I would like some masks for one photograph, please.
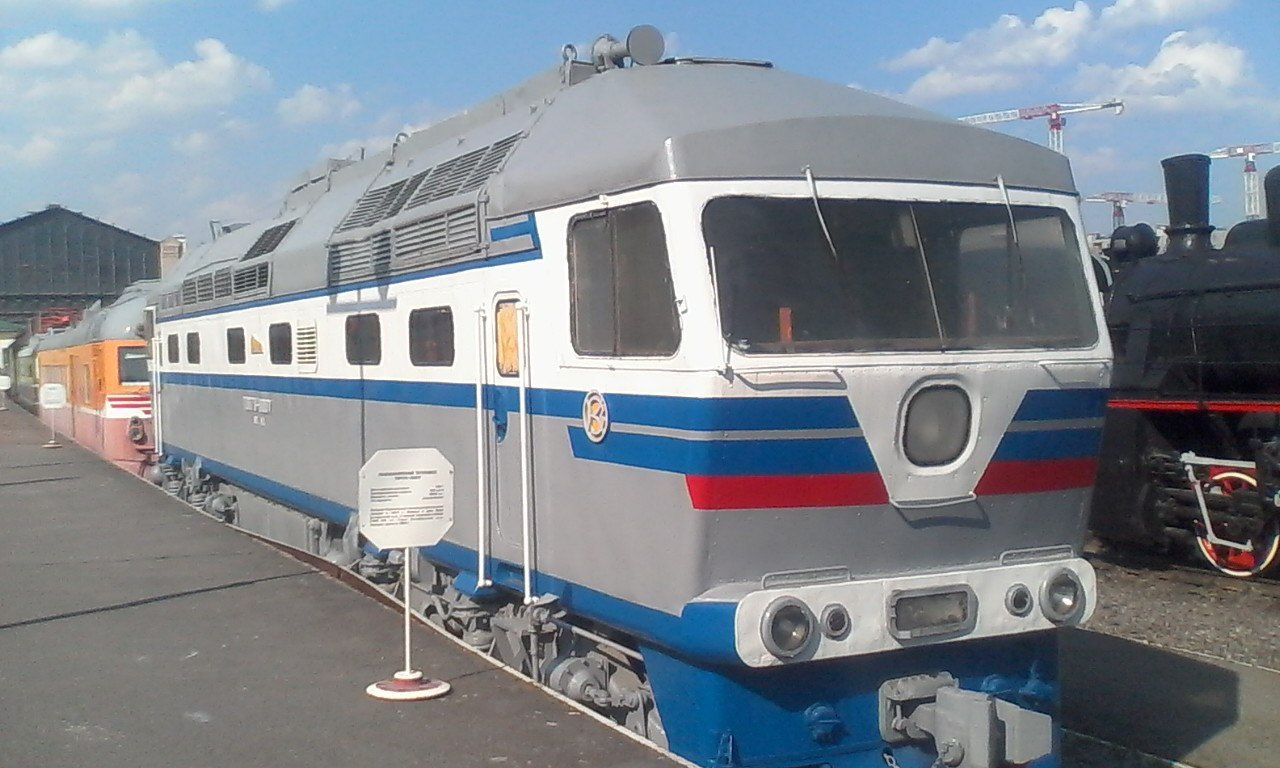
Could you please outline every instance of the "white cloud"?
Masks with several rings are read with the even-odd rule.
[[[989,92],[1014,87],[1022,81],[1022,75],[1003,71],[975,72],[956,71],[947,66],[940,66],[933,69],[915,81],[901,97],[908,102],[927,102],[946,97],[964,94]]]
[[[181,62],[160,71],[134,73],[121,83],[106,101],[106,110],[116,115],[144,116],[173,114],[229,104],[242,94],[254,90],[264,90],[270,87],[271,79],[267,70],[231,53],[221,41],[209,38],[195,43],[196,59]]]
[[[1041,67],[1065,63],[1075,57],[1094,25],[1094,14],[1085,2],[1078,0],[1071,8],[1055,7],[1047,9],[1029,23],[1013,14],[1003,15],[987,27],[971,31],[958,40],[950,41],[935,37],[923,44],[887,62],[885,66],[891,70],[930,69],[907,89],[907,99],[930,100],[959,93],[984,92],[1009,88],[1025,81]]]
[[[248,93],[270,88],[271,78],[265,69],[234,54],[219,40],[207,39],[194,44],[195,58],[170,64],[135,30],[108,34],[97,46],[52,32],[30,37],[0,50],[0,109],[10,124],[24,125],[30,131],[65,130],[95,137],[165,118],[186,119],[224,107]]]
[[[257,6],[260,11],[267,12],[273,12],[291,3],[294,0],[258,0]]]
[[[305,83],[292,95],[280,101],[277,107],[277,113],[286,124],[297,125],[332,119],[346,119],[360,110],[361,104],[355,97],[351,87],[345,83],[330,89]]]
[[[54,137],[47,134],[35,134],[23,143],[16,146],[0,143],[0,164],[11,164],[35,167],[46,165],[58,157],[61,149],[61,143]]]
[[[1029,24],[1016,15],[1003,15],[987,28],[970,32],[956,43],[933,38],[919,48],[910,51],[889,63],[891,69],[918,68],[962,61],[970,68],[1018,66],[1036,64],[1060,63],[1075,54],[1092,25],[1092,12],[1085,2],[1079,1],[1070,9],[1055,7],[1047,9]]]
[[[1235,0],[1117,0],[1114,4],[1102,10],[1100,16],[1100,26],[1103,30],[1112,31],[1144,27],[1212,14],[1225,9],[1232,5]]]
[[[1144,65],[1136,64],[1114,67],[1101,64],[1081,66],[1078,76],[1079,87],[1093,92],[1119,95],[1131,106],[1147,106],[1164,111],[1191,111],[1240,103],[1248,98],[1245,90],[1249,83],[1247,57],[1244,50],[1212,38],[1203,33],[1180,31],[1167,36],[1150,62]]]
[[[9,69],[41,69],[65,67],[85,57],[88,52],[88,46],[78,41],[66,37],[55,31],[50,31],[27,38],[0,50],[0,68]]]
[[[175,138],[171,142],[172,147],[177,151],[187,156],[197,156],[207,153],[214,145],[214,139],[208,132],[196,130]]]

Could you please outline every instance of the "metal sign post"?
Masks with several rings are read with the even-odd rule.
[[[395,673],[392,678],[369,685],[365,692],[375,698],[400,701],[431,699],[446,694],[452,689],[448,682],[424,678],[422,673],[411,667],[411,567],[414,548],[438,544],[453,523],[453,466],[436,448],[382,450],[374,454],[361,469],[359,477],[359,531],[379,549],[403,549],[402,583],[404,612],[404,669]]]
[[[47,383],[42,385],[39,390],[39,404],[42,415],[65,407],[67,403],[67,396],[66,387],[59,383]],[[54,427],[52,413],[49,413],[50,439],[41,447],[46,448],[61,448],[56,438],[56,431]]]

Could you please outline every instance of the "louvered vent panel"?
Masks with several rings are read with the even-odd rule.
[[[509,137],[489,146],[483,158],[460,188],[459,193],[477,190],[502,166],[510,152],[520,138],[518,134]]]
[[[410,209],[457,194],[459,189],[482,160],[488,148],[486,147],[449,160],[436,167],[429,180],[421,186],[409,201],[405,208]]]
[[[318,361],[318,333],[315,325],[301,326],[296,327],[295,360],[299,366],[315,366]]]
[[[372,274],[372,243],[366,239],[355,242],[331,245],[329,249],[329,285],[335,285],[359,279]]]
[[[233,289],[233,281],[232,270],[229,268],[224,268],[214,273],[213,280],[214,297],[219,297],[231,296]]]
[[[196,280],[193,278],[188,278],[183,281],[182,290],[182,304],[194,304],[197,300]]]
[[[269,283],[269,264],[266,263],[239,269],[234,272],[233,291],[236,296],[265,290]]]
[[[241,259],[241,261],[248,260],[274,251],[296,223],[296,219],[271,227],[262,233]]]
[[[355,207],[339,227],[337,231],[344,231],[365,226],[375,221],[376,212],[382,203],[387,188],[383,187],[373,190],[367,191],[360,199]]]
[[[396,254],[395,271],[402,271],[449,260],[475,252],[480,247],[477,206],[466,206],[394,229]]]

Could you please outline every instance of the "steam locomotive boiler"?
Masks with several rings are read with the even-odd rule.
[[[1167,248],[1159,254],[1154,229],[1144,224],[1116,229],[1108,251],[1117,272],[1107,314],[1116,359],[1091,522],[1094,530],[1104,540],[1151,543],[1163,548],[1188,547],[1216,570],[1240,578],[1258,575],[1276,563],[1280,543],[1280,167],[1266,174],[1267,218],[1233,225],[1220,248],[1212,246],[1208,221],[1208,156],[1184,155],[1164,160],[1170,220]]]

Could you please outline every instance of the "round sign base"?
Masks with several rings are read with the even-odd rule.
[[[63,446],[55,440],[51,439],[42,445],[42,448],[50,449],[55,448],[60,448]]]
[[[419,701],[438,697],[449,693],[451,686],[448,682],[423,678],[421,671],[397,671],[391,679],[377,682],[367,686],[366,693],[374,698],[391,701]]]

